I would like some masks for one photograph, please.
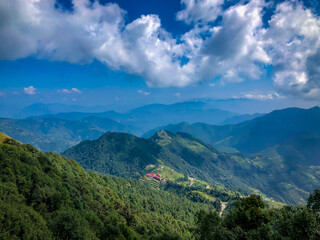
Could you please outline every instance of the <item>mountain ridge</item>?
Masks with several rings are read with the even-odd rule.
[[[76,160],[88,170],[97,171],[106,174],[112,174],[124,177],[130,177],[137,178],[146,173],[146,168],[151,165],[155,166],[159,165],[168,167],[187,176],[211,183],[226,186],[233,190],[243,192],[247,194],[254,191],[257,191],[272,197],[276,200],[288,203],[301,204],[308,194],[308,192],[319,186],[319,182],[315,180],[317,168],[310,168],[306,169],[299,165],[295,166],[296,172],[286,173],[286,162],[280,155],[280,160],[283,164],[280,167],[274,157],[262,155],[263,154],[251,156],[240,153],[235,153],[231,154],[218,152],[215,148],[198,139],[186,133],[173,133],[162,130],[153,135],[150,139],[145,139],[120,133],[108,133],[96,140],[89,142],[83,142],[62,153],[66,156]],[[142,154],[138,147],[134,147],[141,141],[147,145]],[[128,146],[129,141],[114,137],[119,135],[132,140]],[[100,166],[109,166],[106,168],[97,167],[97,163]],[[280,182],[276,182],[276,179],[282,176]],[[114,144],[113,149],[109,147],[110,143]],[[297,173],[302,175],[296,178]],[[155,148],[155,152],[149,149]],[[131,164],[134,158],[135,164]]]

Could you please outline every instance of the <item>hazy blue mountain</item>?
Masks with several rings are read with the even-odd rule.
[[[237,115],[233,117],[227,119],[220,123],[219,125],[225,125],[236,124],[246,121],[254,119],[258,117],[264,116],[265,114],[260,113],[256,113],[254,114],[249,114]]]
[[[34,119],[14,119],[0,118],[0,131],[6,133],[22,143],[29,143],[44,151],[61,152],[78,143],[83,140],[90,139],[95,139],[108,131],[126,132],[138,134],[142,132],[140,130],[132,126],[123,124],[110,119],[95,117],[89,117],[76,121],[70,121],[56,118]]]
[[[266,148],[281,144],[289,145],[302,144],[301,138],[309,139],[307,143],[310,143],[311,139],[317,139],[317,136],[320,136],[320,107],[314,107],[309,109],[294,108],[290,108],[274,111],[261,117],[256,118],[252,120],[233,125],[218,126],[201,123],[190,124],[186,123],[173,124],[162,127],[162,129],[168,130],[174,132],[186,132],[202,140],[215,146],[222,146],[234,148],[241,152],[248,153],[256,153]],[[145,133],[143,137],[149,137],[160,128]]]
[[[118,113],[114,111],[108,111],[104,112],[64,112],[53,114],[49,114],[31,117],[30,118],[42,119],[49,118],[55,118],[73,121],[75,121],[90,117],[96,117],[103,118],[116,119],[117,121],[121,120],[125,120],[126,117],[125,114]]]
[[[67,120],[79,120],[86,117],[93,116],[113,119],[122,123],[133,125],[146,131],[156,127],[172,123],[177,123],[184,121],[191,123],[199,122],[199,121],[211,124],[218,124],[229,118],[237,115],[236,113],[225,111],[211,107],[205,103],[197,101],[190,102],[183,102],[169,105],[161,104],[153,104],[144,106],[122,113],[111,111],[97,113],[89,112],[73,112],[39,116],[36,118],[59,118]]]
[[[235,112],[239,114],[254,114],[258,112],[270,112],[274,110],[274,109],[287,108],[288,106],[288,102],[283,100],[284,99],[269,99],[263,100],[243,98],[239,97],[238,98],[234,97],[236,98],[217,99],[207,98],[200,98],[194,99],[194,101],[198,101],[204,103],[211,108],[222,109],[226,111]]]
[[[109,108],[106,106],[88,106],[72,105],[60,104],[56,103],[50,104],[36,103],[23,108],[16,112],[14,115],[15,118],[24,118],[32,116],[37,116],[41,115],[54,114],[64,112],[102,112]]]

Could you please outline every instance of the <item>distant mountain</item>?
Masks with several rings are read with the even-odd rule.
[[[125,120],[126,118],[125,114],[118,113],[114,111],[98,112],[77,112],[71,111],[73,112],[63,112],[55,114],[49,114],[37,116],[28,117],[30,118],[41,119],[51,118],[55,118],[72,121],[76,121],[91,117],[105,118],[112,119],[116,119],[117,121],[121,120]]]
[[[10,119],[0,118],[0,131],[7,133],[16,139],[24,143],[30,143],[44,151],[50,151],[59,152],[67,149],[83,140],[91,140],[96,138],[108,131],[125,132],[140,135],[147,130],[170,123],[176,123],[184,120],[191,123],[199,121],[206,121],[210,123],[217,123],[236,115],[233,113],[207,107],[205,103],[197,102],[185,102],[171,105],[155,104],[137,108],[125,113],[118,113],[114,111],[98,112],[63,112],[55,114],[48,114],[32,117],[25,119]],[[42,104],[36,104],[29,107],[27,111],[22,111],[23,114],[31,114],[34,110],[48,112],[52,108],[55,112],[58,108],[66,110],[74,107],[64,105],[54,104],[50,105]],[[75,110],[79,107],[74,106]]]
[[[56,152],[61,152],[78,143],[83,140],[96,138],[108,131],[127,132],[138,134],[142,132],[137,128],[129,125],[122,124],[113,120],[104,118],[94,117],[89,117],[78,121],[71,121],[53,118],[37,119],[12,119],[0,118],[0,131],[1,131],[11,136],[21,142],[32,144],[42,150],[47,152],[51,151]]]
[[[128,134],[114,133],[108,133],[96,140],[92,141],[85,141],[75,146],[63,153],[63,155],[74,159],[87,169],[107,174],[112,174],[118,176],[136,178],[146,173],[146,170],[152,166],[165,166],[192,178],[196,178],[213,184],[224,185],[232,189],[247,193],[260,191],[274,198],[275,200],[287,203],[300,204],[304,203],[304,200],[313,189],[320,186],[320,178],[317,173],[319,168],[309,168],[296,164],[287,164],[286,160],[276,152],[270,152],[265,155],[261,154],[252,156],[247,156],[243,154],[239,153],[228,154],[219,152],[209,145],[188,134],[179,132],[175,134],[165,131],[158,131],[149,139],[138,138]],[[290,166],[293,167],[289,172]]]
[[[56,104],[58,103],[50,104],[36,103],[23,108],[17,113],[13,115],[16,118],[24,118],[32,116],[37,116],[41,115],[54,114],[64,112],[101,112],[106,111],[107,107],[105,106],[89,106],[91,107],[76,105]]]
[[[197,101],[191,102],[183,102],[169,105],[161,104],[153,104],[144,106],[122,113],[111,111],[97,113],[89,112],[73,112],[39,116],[36,118],[59,118],[67,120],[79,120],[86,117],[93,116],[112,119],[120,122],[124,124],[130,124],[146,131],[156,127],[172,123],[177,123],[184,121],[191,123],[199,122],[199,121],[211,124],[218,124],[229,118],[237,115],[236,113],[220,110],[221,109],[212,108],[205,103]]]
[[[237,124],[242,122],[247,121],[254,119],[258,117],[261,117],[265,115],[266,114],[256,113],[254,114],[248,114],[238,115],[227,119],[220,123],[219,125],[226,125]]]
[[[237,97],[232,98],[220,99],[205,98],[201,98],[193,99],[193,101],[203,102],[204,103],[211,108],[222,109],[226,111],[235,112],[239,114],[254,114],[258,112],[270,112],[276,109],[282,108],[286,108],[290,107],[287,100],[282,98],[261,100],[257,99],[252,99]]]
[[[234,125],[218,126],[201,123],[190,124],[186,123],[173,124],[158,128],[143,135],[147,138],[153,135],[158,129],[164,129],[173,132],[186,132],[212,145],[220,147],[231,147],[241,152],[248,153],[256,153],[275,145],[286,145],[303,144],[302,140],[303,138],[308,139],[309,144],[312,139],[316,140],[320,134],[320,108],[318,107],[308,109],[294,108],[290,108],[274,111],[261,117],[260,117]]]

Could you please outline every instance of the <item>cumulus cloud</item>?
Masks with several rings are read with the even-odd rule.
[[[28,95],[33,95],[37,94],[36,88],[32,86],[28,86],[30,87],[25,87],[24,89],[24,93]]]
[[[216,26],[211,29],[212,35],[206,42],[203,52],[207,57],[208,64],[202,72],[206,73],[208,77],[221,75],[221,79],[225,81],[239,82],[245,79],[257,79],[261,76],[260,64],[267,64],[270,62],[270,58],[263,48],[263,42],[261,34],[262,24],[262,9],[264,5],[264,1],[254,0],[244,5],[235,5],[226,10],[223,14],[222,26]]]
[[[298,1],[286,1],[278,5],[267,27],[263,24],[264,8],[268,7],[264,0],[241,1],[223,10],[224,0],[181,0],[182,10],[177,13],[177,19],[191,25],[191,30],[175,38],[161,26],[161,21],[158,15],[144,15],[129,23],[125,22],[125,11],[116,4],[101,4],[97,1],[83,0],[73,1],[73,11],[65,11],[55,8],[55,0],[13,0],[9,1],[0,1],[0,60],[13,60],[30,56],[57,61],[64,61],[80,64],[90,63],[94,58],[111,68],[142,76],[150,87],[166,87],[171,86],[182,87],[199,81],[220,82],[238,82],[250,79],[260,79],[267,64],[272,66],[276,91],[306,98],[320,98],[319,68],[320,50],[320,19]],[[63,93],[80,93],[73,89],[61,89]]]
[[[75,88],[71,88],[70,90],[66,89],[60,89],[56,91],[59,93],[66,93],[64,94],[78,93],[78,94],[82,93],[79,89]]]
[[[152,93],[141,90],[138,90],[137,93],[142,95],[147,96],[151,94]]]
[[[184,9],[178,12],[177,15],[177,19],[183,21],[184,21],[188,24],[202,22],[208,22],[216,20],[217,17],[221,14],[222,10],[222,5],[224,2],[224,0],[181,0],[181,4],[183,5]]]
[[[320,21],[319,16],[315,16],[310,10],[303,7],[302,3],[298,2],[286,2],[277,6],[276,12],[269,22],[270,27],[265,33],[265,46],[271,58],[275,73],[274,81],[279,90],[289,94],[301,96],[307,98],[320,98],[320,39]]]

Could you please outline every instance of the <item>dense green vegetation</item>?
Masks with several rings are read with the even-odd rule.
[[[319,204],[319,189],[315,193],[310,195],[308,206],[301,206],[297,207],[291,206],[287,206],[280,209],[274,209],[268,208],[260,196],[254,195],[236,201],[232,209],[221,218],[216,212],[211,212],[199,211],[197,219],[196,226],[194,229],[195,238],[203,240],[237,240],[235,239],[252,240],[311,240],[320,239],[320,236],[318,231],[320,222],[319,215],[319,208],[313,208],[309,206],[315,206]],[[317,198],[313,197],[317,194]]]
[[[271,113],[255,119],[234,125],[220,126],[215,126],[202,123],[191,124],[183,123],[175,125],[169,125],[162,128],[174,132],[186,132],[210,144],[220,151],[225,152],[233,153],[234,157],[238,158],[238,163],[243,167],[239,168],[238,165],[228,166],[233,175],[244,181],[252,184],[252,187],[260,190],[277,200],[292,204],[304,204],[309,192],[316,188],[320,188],[320,181],[319,172],[320,166],[318,162],[320,155],[320,130],[319,126],[320,116],[320,107],[315,107],[310,109],[291,108],[275,111]],[[251,159],[251,164],[248,164],[244,161],[240,162],[242,158]],[[152,131],[144,136],[149,136],[155,131]],[[247,155],[240,154],[244,151]],[[231,163],[228,159],[227,163]]]
[[[161,164],[170,168],[186,176],[203,180],[212,184],[226,184],[233,187],[236,190],[240,189],[247,193],[252,192],[251,188],[235,176],[225,168],[225,158],[222,159],[218,152],[210,146],[202,142],[187,134],[182,133],[174,134],[163,131],[159,131],[149,140],[122,133],[106,133],[98,139],[93,141],[85,141],[71,148],[63,153],[64,156],[74,159],[86,169],[96,171],[105,174],[109,174],[127,178],[138,178],[149,171],[148,166]],[[233,158],[229,158],[231,164],[235,162]]]
[[[172,133],[165,131],[159,131],[148,140],[136,137],[132,135],[120,133],[108,133],[96,140],[92,141],[85,141],[75,146],[63,153],[66,156],[76,160],[86,169],[95,171],[106,174],[110,174],[127,178],[138,178],[146,173],[150,171],[150,166],[155,166],[151,169],[156,169],[160,166],[164,166],[164,173],[167,174],[169,168],[176,173],[180,173],[185,177],[189,177],[204,181],[215,186],[226,186],[245,195],[252,193],[266,194],[278,201],[289,203],[304,203],[304,199],[308,196],[308,192],[300,192],[296,195],[289,184],[296,185],[285,174],[279,175],[283,170],[280,165],[273,169],[270,160],[266,157],[260,156],[249,157],[239,153],[230,154],[226,153],[220,153],[211,146],[185,133]],[[276,178],[284,179],[281,183],[282,189],[275,187]],[[172,182],[176,182],[178,176],[170,176]],[[180,181],[179,184],[185,184]]]
[[[0,118],[0,131],[23,143],[31,144],[46,152],[55,152],[59,153],[73,146],[83,140],[92,139],[96,139],[107,131],[115,131],[139,134],[141,132],[136,128],[127,124],[122,124],[116,121],[110,119],[95,117],[90,117],[75,121],[64,120],[55,118],[35,119],[14,119]]]
[[[151,189],[143,183],[135,180],[127,180],[102,176],[95,173],[86,173],[82,167],[73,161],[52,153],[44,154],[30,145],[22,145],[8,138],[0,146],[0,239],[141,239],[148,239],[160,236],[165,233],[179,234],[185,239],[192,238],[189,229],[192,225],[194,220],[193,216],[200,209],[213,210],[212,205],[193,202],[184,197],[165,191],[159,191]]]
[[[230,198],[230,194],[214,188],[204,189],[201,181],[191,186],[185,186],[169,181],[157,190],[138,180],[104,176],[93,172],[88,173],[76,162],[54,153],[44,153],[39,151],[31,145],[23,145],[10,138],[6,138],[0,146],[0,239],[133,239],[176,239],[235,239],[278,239],[319,239],[318,231],[320,210],[320,190],[316,190],[309,198],[307,206],[294,207],[288,206],[278,209],[271,208],[260,196],[254,195],[237,200]],[[210,196],[216,196],[224,202],[232,200],[228,208],[221,217],[218,212],[220,208],[220,201],[211,201]],[[187,180],[177,178],[177,182]]]
[[[79,163],[86,169],[106,174],[111,174],[117,176],[130,178],[134,177],[139,178],[141,174],[140,173],[144,170],[147,165],[157,163],[156,155],[160,153],[161,147],[154,143],[145,139],[139,138],[129,134],[123,133],[116,133],[108,132],[96,140],[90,141],[84,141],[64,152],[63,155],[76,160]]]
[[[4,142],[6,139],[11,138],[5,134],[0,132],[0,143]]]

